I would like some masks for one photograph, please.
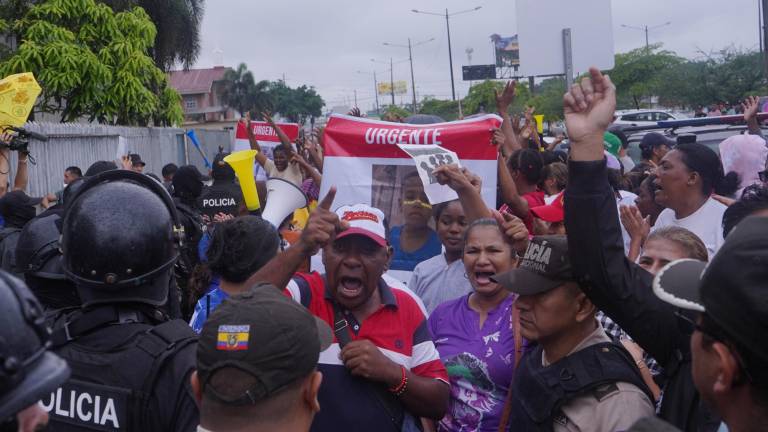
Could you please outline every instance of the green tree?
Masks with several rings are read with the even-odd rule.
[[[150,53],[159,67],[166,71],[170,70],[175,64],[180,64],[187,70],[196,60],[200,51],[200,31],[204,8],[204,0],[100,0],[112,7],[117,12],[125,11],[137,6],[142,7],[148,14],[158,30],[156,39]]]
[[[459,116],[458,101],[446,100],[440,100],[430,96],[426,96],[421,103],[419,111],[420,114],[427,114],[436,115],[447,121],[457,120]]]
[[[242,114],[249,110],[255,113],[271,108],[272,103],[269,95],[267,91],[270,85],[268,81],[263,80],[256,83],[251,71],[249,71],[246,64],[242,63],[235,69],[229,69],[225,72],[224,77],[225,84],[222,96],[224,104],[235,109]]]
[[[504,82],[499,80],[497,81],[486,80],[481,83],[473,85],[470,89],[467,96],[462,100],[462,109],[465,116],[483,112],[492,113],[496,111],[495,92],[501,93],[504,87]],[[517,95],[513,103],[510,107],[511,112],[520,112],[528,105],[531,97],[529,87],[521,82],[518,82],[516,87]]]
[[[762,69],[762,60],[759,52],[749,51],[743,51],[730,47],[715,53],[705,54],[704,58],[682,63],[665,71],[662,76],[661,90],[659,94],[661,103],[665,105],[691,107],[704,106],[717,102],[736,102],[749,95],[766,94],[766,83]]]
[[[545,120],[550,121],[557,121],[563,119],[563,96],[565,92],[565,79],[560,77],[545,79],[535,87],[535,95],[527,102],[536,108],[536,114],[541,114],[545,116]]]
[[[609,75],[617,88],[617,106],[622,107],[630,106],[636,109],[640,109],[642,100],[659,95],[662,88],[663,72],[668,69],[674,68],[685,61],[671,51],[661,50],[661,44],[655,44],[648,47],[639,48],[626,53],[616,54],[615,59],[615,66]]]
[[[281,80],[270,83],[267,92],[272,103],[272,110],[279,113],[291,121],[301,124],[305,123],[308,118],[318,118],[322,113],[322,108],[325,104],[321,96],[317,94],[314,88],[303,85],[295,89],[288,86]]]
[[[33,72],[43,88],[38,108],[41,112],[60,113],[62,121],[72,121],[82,117],[108,124],[145,125],[153,121],[155,125],[180,124],[183,119],[179,95],[168,86],[167,78],[147,54],[156,36],[155,26],[142,8],[135,8],[115,14],[108,6],[89,0],[50,0],[32,7],[25,17],[13,23],[14,30],[23,33],[23,41],[16,52],[8,59],[0,64],[0,76],[21,72]]]
[[[403,108],[396,105],[388,105],[383,108],[382,120],[387,121],[398,121],[402,120],[411,115],[411,112]]]

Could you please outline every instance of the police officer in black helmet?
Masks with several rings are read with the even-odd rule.
[[[0,360],[0,430],[36,430],[48,421],[46,412],[36,403],[49,397],[50,393],[68,379],[70,372],[65,361],[58,356],[50,352],[49,332],[45,324],[43,309],[32,294],[20,280],[12,277],[7,273],[0,271]]]
[[[90,429],[132,431],[194,431],[198,421],[198,415],[189,384],[189,377],[195,366],[196,335],[183,321],[169,319],[163,308],[168,300],[173,268],[183,234],[173,202],[161,184],[144,175],[124,170],[105,172],[87,179],[69,201],[63,222],[61,247],[64,255],[64,272],[75,284],[83,307],[67,317],[63,325],[55,330],[52,338],[56,352],[67,360],[72,370],[72,378],[53,394],[49,411],[53,431],[62,431]]]

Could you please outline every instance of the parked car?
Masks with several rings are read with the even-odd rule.
[[[633,126],[649,126],[656,125],[657,121],[675,120],[679,118],[663,110],[627,110],[625,111],[617,111],[614,116],[614,120],[613,124]]]

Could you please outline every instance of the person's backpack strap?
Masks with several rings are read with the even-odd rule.
[[[149,329],[135,346],[153,359],[151,368],[144,376],[140,392],[143,401],[147,404],[154,389],[161,371],[168,362],[173,360],[174,356],[188,346],[197,342],[198,335],[182,320],[177,319],[168,321]],[[152,422],[146,415],[143,420],[147,426]],[[145,406],[144,412],[150,414],[149,407]]]
[[[380,384],[364,379],[364,382],[367,384],[371,394],[381,407],[390,419],[396,431],[400,431],[403,425],[405,409],[400,402]],[[349,325],[339,305],[334,301],[332,301],[334,316],[334,323],[333,330],[337,340],[341,349],[351,341],[351,337],[348,330]]]
[[[515,371],[519,367],[519,363],[522,353],[522,336],[520,333],[520,322],[519,311],[513,303],[512,308],[512,317],[514,337],[514,359]],[[498,432],[504,432],[507,428],[512,408],[513,389],[514,375],[513,375],[506,398],[499,425]]]

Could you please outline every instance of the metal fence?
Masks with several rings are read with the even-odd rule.
[[[101,160],[117,160],[121,140],[123,141],[125,152],[138,153],[146,163],[145,172],[160,175],[162,166],[171,162],[180,166],[186,164],[195,164],[203,173],[207,172],[202,156],[180,128],[146,128],[111,126],[88,124],[29,123],[24,127],[28,130],[44,134],[50,138],[47,142],[30,140],[30,152],[36,161],[36,165],[29,165],[29,181],[26,191],[30,196],[40,196],[60,190],[63,186],[63,173],[65,168],[71,166],[79,166],[84,173],[92,163]],[[233,140],[232,131],[226,130],[207,130],[197,129],[196,133],[203,152],[210,162],[221,147],[228,152],[231,148]],[[17,154],[12,152],[10,164],[11,170],[10,181],[13,185],[13,178],[16,168]]]

